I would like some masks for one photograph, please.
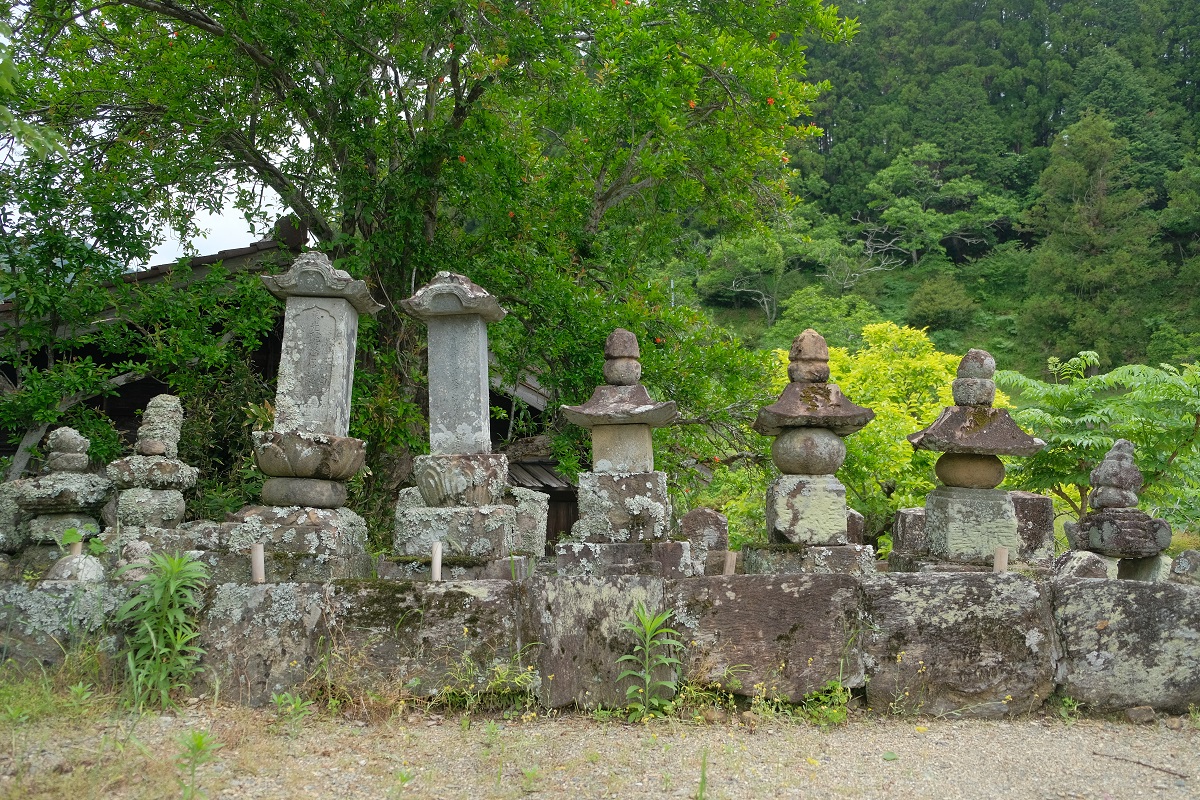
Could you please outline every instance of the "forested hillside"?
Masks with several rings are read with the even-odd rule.
[[[1036,373],[1051,355],[1066,359],[1083,350],[1097,351],[1104,369],[1124,363],[1192,362],[1200,352],[1200,302],[1194,290],[1200,271],[1200,156],[1197,152],[1200,19],[1193,4],[1158,0],[1049,1],[878,0],[842,5],[841,13],[858,16],[861,29],[852,44],[808,41],[809,77],[831,86],[811,108],[823,135],[789,150],[790,186],[798,202],[752,234],[728,237],[709,230],[709,258],[672,266],[678,285],[693,285],[699,300],[764,346],[779,346],[809,324],[830,332],[837,344],[851,344],[864,322],[886,319],[930,329],[934,341],[951,352],[978,345],[992,350],[1004,366]]]

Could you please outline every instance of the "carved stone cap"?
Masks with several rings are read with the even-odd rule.
[[[1007,410],[983,406],[953,406],[944,409],[939,417],[930,426],[906,437],[914,448],[940,452],[983,455],[1032,456],[1045,447],[1045,442],[1024,432],[1010,416]]]
[[[793,381],[785,388],[778,401],[761,409],[752,427],[761,434],[778,437],[786,428],[801,427],[827,428],[842,437],[862,429],[875,417],[874,411],[856,405],[843,395],[838,385],[824,382],[809,382]]]
[[[420,319],[444,316],[467,315],[478,315],[486,322],[497,322],[508,314],[491,294],[462,275],[442,271],[437,273],[433,280],[415,293],[411,298],[401,301],[401,306],[406,313]]]
[[[604,384],[597,387],[589,401],[579,406],[562,406],[562,413],[567,420],[577,425],[590,429],[598,425],[627,424],[642,424],[653,428],[665,426],[675,420],[678,414],[675,402],[656,403],[650,397],[645,387],[641,384],[616,386]]]
[[[292,296],[307,297],[335,297],[345,299],[361,314],[375,314],[384,307],[374,301],[365,282],[353,279],[346,271],[335,269],[325,254],[311,252],[300,255],[293,263],[289,271],[279,275],[261,277],[268,290],[277,298],[284,299]]]

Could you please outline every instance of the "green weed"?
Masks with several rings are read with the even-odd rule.
[[[640,601],[635,608],[636,621],[623,623],[622,628],[636,637],[634,652],[620,657],[617,663],[631,663],[635,667],[621,671],[617,679],[633,678],[637,681],[626,689],[628,718],[634,722],[656,717],[672,714],[675,706],[670,698],[677,692],[677,682],[673,679],[655,679],[655,670],[672,670],[681,663],[673,654],[682,647],[677,631],[666,626],[672,614],[669,610],[652,615]]]
[[[206,796],[196,786],[196,772],[199,767],[216,759],[216,751],[223,747],[208,731],[193,730],[182,734],[178,740],[182,749],[176,760],[182,774],[179,779],[182,799],[187,800]]]

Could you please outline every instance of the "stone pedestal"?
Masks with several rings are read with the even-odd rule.
[[[580,517],[573,527],[571,537],[575,541],[601,542],[645,542],[665,539],[670,531],[671,510],[667,489],[667,476],[664,472],[654,471],[645,473],[621,474],[586,472],[580,474],[578,480],[578,498]]]
[[[696,561],[689,542],[667,541],[650,541],[619,543],[566,541],[556,545],[557,573],[562,576],[584,577],[628,575],[649,575],[673,578],[693,577],[703,573],[703,564]]]
[[[703,566],[703,574],[708,575],[723,575],[726,554],[729,550],[728,520],[724,515],[710,508],[700,507],[689,512],[680,519],[680,533],[690,545],[693,559]]]
[[[1020,547],[1016,512],[1008,492],[992,489],[977,489],[957,487],[939,487],[927,496],[925,534],[930,555],[950,561],[991,565],[996,547],[1007,547],[1012,554],[1018,552]]]
[[[784,475],[772,483],[768,489],[766,504],[766,520],[769,540],[773,542],[826,546],[849,545],[844,486],[832,475]]]

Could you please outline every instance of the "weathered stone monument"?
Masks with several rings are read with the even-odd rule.
[[[344,483],[362,467],[365,457],[365,443],[348,435],[359,314],[376,314],[382,307],[373,300],[365,283],[334,267],[323,253],[306,253],[297,258],[287,273],[262,278],[270,293],[286,302],[273,431],[255,432],[254,459],[260,470],[268,476],[262,488],[262,505],[243,508],[225,524],[224,547],[238,556],[235,571],[250,576],[249,553],[253,543],[265,545],[267,580],[313,580],[368,576],[372,564],[365,551],[366,524],[360,516],[343,506],[348,494]]]
[[[1044,443],[1021,430],[1004,409],[993,408],[995,360],[987,352],[973,348],[962,358],[952,388],[955,405],[945,409],[932,425],[908,437],[914,448],[942,452],[934,470],[944,485],[933,490],[927,498],[923,536],[928,555],[939,561],[972,565],[990,566],[997,548],[1002,546],[1015,556],[1023,550],[1015,507],[1009,493],[995,488],[1004,480],[1005,468],[998,456],[1032,456],[1043,448]]]
[[[407,557],[407,573],[413,577],[424,571],[435,543],[442,543],[452,577],[517,576],[528,574],[545,549],[548,495],[509,485],[507,457],[491,452],[487,324],[501,320],[507,314],[492,295],[463,276],[440,271],[431,282],[401,304],[405,312],[427,324],[430,454],[414,458],[415,486],[401,491],[395,511],[394,546],[397,553]]]
[[[829,352],[824,338],[810,328],[795,338],[789,353],[789,381],[778,401],[761,409],[752,427],[761,434],[775,437],[771,448],[772,460],[783,475],[769,486],[766,499],[767,535],[773,546],[745,549],[745,568],[748,573],[803,572],[835,572],[869,574],[875,571],[873,547],[852,543],[845,497],[847,492],[835,475],[847,455],[842,438],[864,428],[874,417],[874,411],[856,405],[845,397],[837,384],[829,383]]]
[[[88,472],[90,441],[73,428],[60,426],[47,437],[46,474],[13,482],[13,491],[16,504],[26,518],[23,539],[32,543],[61,545],[65,531],[76,530],[84,541],[98,535],[102,529],[97,515],[111,496],[112,482],[104,476]],[[24,545],[13,538],[13,545]]]
[[[111,550],[118,551],[132,541],[143,540],[159,551],[196,549],[189,538],[181,538],[177,531],[186,511],[183,492],[194,487],[199,471],[177,459],[183,412],[179,399],[171,395],[163,394],[152,398],[145,409],[137,435],[134,454],[117,460],[107,466],[107,476],[118,489],[117,514],[118,525],[105,532],[105,541]]]
[[[687,542],[670,542],[671,509],[665,472],[655,471],[651,430],[671,423],[679,416],[674,402],[654,402],[641,382],[640,348],[634,333],[618,328],[608,336],[605,347],[604,384],[597,386],[589,400],[580,406],[562,406],[563,416],[570,422],[592,431],[592,470],[579,474],[579,518],[568,537],[555,547],[560,575],[660,574],[674,576],[696,572]]]
[[[1059,573],[1076,577],[1114,577],[1160,583],[1169,579],[1172,571],[1171,559],[1160,554],[1170,545],[1172,534],[1170,525],[1164,519],[1155,519],[1137,508],[1143,477],[1134,460],[1134,444],[1119,438],[1102,461],[1090,474],[1092,489],[1089,499],[1090,510],[1076,523],[1067,523],[1065,528],[1072,551],[1059,559]]]

